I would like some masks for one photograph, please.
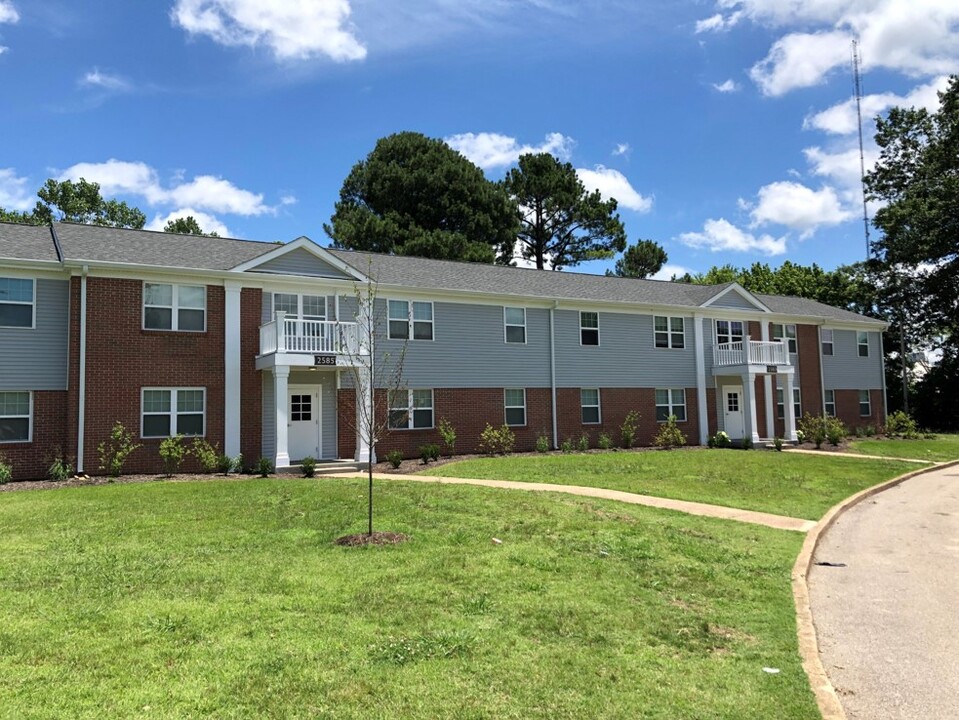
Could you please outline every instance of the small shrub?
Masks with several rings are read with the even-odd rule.
[[[311,456],[307,456],[301,460],[301,469],[305,478],[311,478],[315,477],[316,460]]]
[[[917,424],[915,420],[907,413],[901,410],[893,413],[887,418],[885,434],[892,437],[901,437],[904,439],[914,439],[919,436]]]
[[[583,433],[580,438],[578,442],[578,450],[583,453],[587,452],[590,448],[590,439],[589,434]]]
[[[244,464],[244,459],[242,454],[239,454],[233,458],[232,461],[231,471],[235,473],[242,473],[245,471]]]
[[[862,438],[866,437],[865,427],[861,426],[857,426],[855,429],[855,436],[858,438]]]
[[[234,459],[228,455],[224,454],[217,455],[217,469],[222,475],[227,475],[234,469]]]
[[[192,452],[197,459],[204,473],[209,474],[216,472],[219,467],[219,459],[218,448],[202,438],[197,437],[193,439]]]
[[[927,440],[935,440],[937,439],[937,435],[935,433],[927,432],[923,434],[923,438]]]
[[[599,448],[605,450],[609,450],[613,445],[611,437],[607,433],[603,432],[598,436],[597,444]]]
[[[505,424],[498,429],[492,427],[488,422],[480,437],[479,449],[486,455],[493,456],[500,454],[507,455],[511,453],[515,446],[515,435],[511,429]]]
[[[419,454],[424,465],[432,461],[438,460],[440,455],[440,450],[438,444],[424,444],[419,449]]]
[[[864,429],[865,437],[872,437],[876,435],[876,430],[875,426],[871,425],[867,425]]]
[[[561,451],[565,454],[569,454],[573,453],[574,449],[574,444],[572,438],[568,438],[561,443]]]
[[[682,446],[686,444],[687,438],[677,426],[677,419],[675,415],[670,415],[666,423],[663,424],[655,440],[657,446],[664,449],[669,449]]]
[[[438,428],[440,434],[445,448],[449,457],[453,457],[455,453],[455,447],[457,435],[455,429],[449,420],[444,418],[440,420]]]
[[[848,434],[847,429],[840,419],[833,417],[825,417],[826,431],[826,436],[831,445],[838,446]]]
[[[126,430],[122,423],[116,421],[112,429],[109,439],[98,444],[98,453],[100,462],[99,469],[104,470],[113,478],[120,477],[123,467],[130,454],[136,450],[141,445],[133,442],[133,433]]]
[[[827,438],[827,426],[826,419],[821,416],[813,416],[807,411],[799,421],[800,432],[808,439],[813,442],[816,449],[820,449],[823,443]]]
[[[11,481],[13,476],[13,467],[1,453],[0,456],[0,485],[5,484]]]
[[[626,416],[620,428],[621,436],[623,447],[627,449],[632,448],[635,441],[640,415],[637,411],[630,411]]]
[[[403,453],[399,450],[392,450],[386,453],[386,459],[390,464],[393,469],[398,469],[403,461]]]
[[[545,454],[550,451],[550,440],[548,436],[544,433],[539,435],[536,440],[535,448],[537,452]]]
[[[784,442],[783,438],[777,436],[774,440],[774,446],[777,452],[782,452],[783,448]]]
[[[727,448],[732,444],[728,434],[724,431],[719,431],[710,439],[711,443],[710,447],[721,448]]]
[[[797,438],[797,442],[801,444],[805,441],[806,437],[805,433],[800,429],[796,431]]]
[[[164,469],[167,477],[171,477],[178,472],[184,459],[189,452],[188,448],[183,443],[183,436],[179,434],[165,439],[160,443],[159,452],[164,465]]]
[[[263,457],[259,457],[254,467],[260,478],[268,478],[274,471],[274,467],[272,462],[269,458]]]
[[[743,450],[751,450],[754,446],[752,438],[748,437],[744,437],[741,442],[741,446]]]
[[[74,467],[71,461],[67,457],[63,455],[61,450],[58,446],[54,450],[47,473],[50,480],[59,482],[67,480],[74,475]]]

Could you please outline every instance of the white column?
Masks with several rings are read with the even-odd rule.
[[[232,457],[237,456],[240,452],[241,418],[241,284],[228,281],[225,285],[225,309],[224,313],[225,325],[224,356],[225,377],[224,392],[224,453]]]
[[[290,466],[290,460],[288,449],[288,407],[289,403],[288,382],[290,371],[289,366],[276,366],[273,368],[274,380],[275,419],[276,432],[275,455],[274,464],[276,468]]]
[[[696,315],[693,319],[694,329],[694,346],[696,365],[697,389],[697,400],[699,425],[700,445],[706,445],[709,438],[708,409],[705,369],[705,353],[703,333],[703,318]]]
[[[757,419],[755,389],[755,376],[747,373],[743,376],[742,383],[743,381],[744,422],[746,426],[744,429],[744,437],[750,437],[754,443],[759,441],[757,426]]]
[[[792,442],[797,441],[796,427],[795,408],[793,400],[793,390],[794,386],[792,373],[785,373],[784,402],[785,430],[785,439]]]
[[[358,367],[359,372],[355,373],[354,378],[359,381],[356,390],[356,447],[354,459],[358,462],[368,462],[371,457],[371,451],[369,434],[374,416],[375,408],[371,398],[372,375],[370,365]],[[375,449],[372,454],[372,460],[376,463]]]
[[[769,439],[775,439],[775,425],[774,404],[772,376],[767,373],[763,376],[766,424],[766,432]],[[761,340],[768,343],[770,339],[769,325],[766,321],[761,321]]]

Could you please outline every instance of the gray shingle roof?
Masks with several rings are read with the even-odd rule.
[[[202,236],[185,235],[153,231],[108,228],[69,223],[57,223],[55,227],[66,261],[111,262],[175,268],[213,270],[227,270],[276,249],[274,243]]]
[[[48,226],[37,226],[9,223],[0,223],[0,259],[33,260],[59,262],[51,230]]]

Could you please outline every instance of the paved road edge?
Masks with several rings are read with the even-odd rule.
[[[869,497],[900,484],[914,477],[925,473],[959,465],[958,460],[946,463],[932,464],[928,467],[907,473],[864,490],[847,498],[831,508],[807,534],[792,571],[792,587],[797,619],[797,630],[799,649],[803,668],[807,676],[821,714],[824,720],[848,720],[836,692],[821,662],[816,631],[811,611],[807,578],[821,535],[828,530],[840,515]]]

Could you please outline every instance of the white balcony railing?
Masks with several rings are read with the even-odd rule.
[[[752,341],[747,339],[743,341],[718,344],[713,347],[713,366],[726,366],[750,364],[769,365],[791,365],[786,343],[778,341]]]
[[[284,313],[278,313],[275,319],[260,326],[260,356],[272,353],[336,354],[359,355],[359,337],[357,324],[331,321],[306,320],[293,317],[286,317]]]

